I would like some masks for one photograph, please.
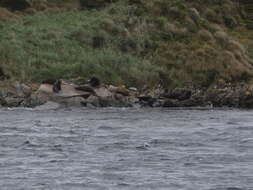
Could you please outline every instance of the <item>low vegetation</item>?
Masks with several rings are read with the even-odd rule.
[[[183,86],[190,83],[202,86],[209,86],[220,81],[231,82],[250,81],[253,73],[252,61],[253,57],[253,47],[252,30],[247,26],[248,22],[244,9],[231,0],[217,1],[155,0],[82,1],[69,1],[65,0],[51,1],[27,1],[26,7],[17,7],[5,0],[0,2],[6,8],[0,8],[0,56],[0,76],[2,80],[7,79],[34,82],[40,82],[44,80],[60,78],[69,79],[85,79],[91,76],[97,76],[106,82],[116,84],[125,84],[129,86],[141,86],[145,85],[152,86],[159,84],[166,86]]]

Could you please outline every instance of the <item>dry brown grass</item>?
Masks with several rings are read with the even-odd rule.
[[[20,17],[12,13],[5,8],[1,8],[0,6],[0,20],[6,20],[15,18],[19,18]]]

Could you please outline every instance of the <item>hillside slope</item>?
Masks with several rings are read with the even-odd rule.
[[[107,1],[103,0],[87,1],[78,1],[59,0],[52,1],[40,0],[36,1],[28,0],[20,0],[19,5],[16,1],[2,0],[0,5],[4,8],[0,8],[0,57],[0,77],[23,81],[42,81],[47,79],[64,78],[74,78],[85,79],[91,76],[97,76],[106,82],[137,86],[161,84],[165,86],[183,86],[190,83],[201,86],[208,86],[215,83],[234,82],[250,82],[253,75],[252,59],[253,55],[253,32],[251,28],[252,22],[248,3],[245,10],[246,1],[240,4],[231,0],[218,1],[180,0],[129,0]]]

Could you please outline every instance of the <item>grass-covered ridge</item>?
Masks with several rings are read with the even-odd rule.
[[[119,39],[115,36],[110,35],[101,29],[103,20],[106,19],[104,14],[99,14],[96,12],[68,12],[60,14],[28,16],[22,19],[5,22],[0,23],[1,27],[0,62],[6,73],[16,79],[38,81],[44,80],[50,78],[64,78],[87,77],[93,75],[99,76],[107,82],[122,83],[126,81],[130,84],[136,83],[147,82],[157,75],[156,70],[149,62],[136,56],[125,54],[117,50],[119,43]]]
[[[135,0],[123,1],[119,0],[99,9],[87,9],[80,11],[73,11],[52,13],[46,9],[38,14],[27,16],[14,20],[0,21],[0,70],[12,79],[26,81],[39,81],[57,78],[87,78],[94,75],[109,83],[139,86],[146,84],[151,86],[160,83],[169,86],[181,86],[190,82],[203,86],[207,86],[217,81],[246,81],[250,79],[253,73],[252,68],[253,47],[252,30],[246,29],[243,17],[234,3],[230,0],[213,2],[214,1],[201,1],[157,0],[149,1]]]

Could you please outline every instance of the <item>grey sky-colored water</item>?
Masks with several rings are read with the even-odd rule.
[[[7,109],[0,111],[0,190],[77,190],[81,189],[102,190],[147,190],[152,189],[165,190],[253,190],[253,111],[248,110],[218,109],[138,109],[132,108],[118,109],[114,108],[100,109],[68,109],[57,110]]]

